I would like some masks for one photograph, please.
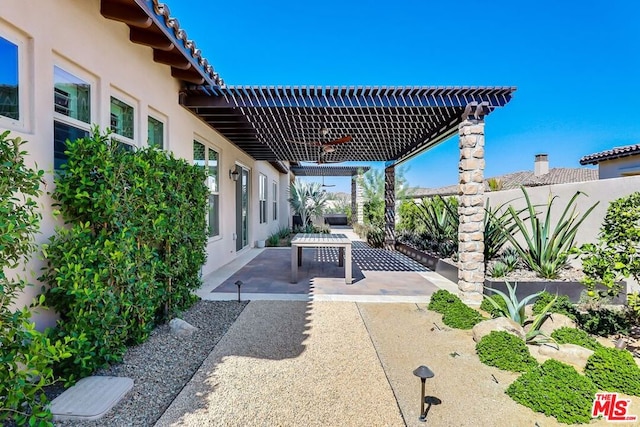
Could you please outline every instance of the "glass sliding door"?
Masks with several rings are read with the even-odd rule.
[[[236,170],[239,174],[239,178],[236,182],[236,233],[237,237],[236,242],[236,250],[239,251],[248,245],[249,227],[249,170],[237,165],[236,166]]]

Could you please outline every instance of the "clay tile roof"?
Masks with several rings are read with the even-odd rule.
[[[628,145],[630,146],[619,147],[585,156],[580,159],[580,164],[584,165],[589,164],[597,164],[603,161],[615,159],[640,154],[640,144]]]
[[[485,191],[491,191],[487,181],[490,179],[497,179],[501,181],[502,185],[502,190],[516,189],[521,186],[530,187],[577,182],[591,181],[598,179],[598,172],[596,169],[578,168],[551,168],[547,174],[536,177],[533,171],[522,171],[489,178],[485,180]],[[410,197],[428,197],[436,195],[446,196],[458,194],[458,184],[437,188],[417,189],[413,191]]]

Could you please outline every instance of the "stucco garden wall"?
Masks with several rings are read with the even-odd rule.
[[[92,84],[91,103],[91,122],[104,128],[110,125],[110,95],[125,97],[136,109],[134,142],[139,147],[147,144],[147,116],[151,113],[165,119],[165,148],[173,151],[175,155],[191,161],[193,157],[193,140],[196,139],[219,152],[220,198],[220,235],[210,239],[207,248],[209,256],[203,271],[205,275],[234,259],[237,254],[233,237],[235,230],[235,198],[234,183],[228,176],[228,172],[237,162],[250,169],[251,178],[249,243],[266,238],[276,226],[271,220],[266,224],[258,224],[258,174],[266,174],[268,183],[281,181],[280,175],[269,163],[256,161],[233,145],[177,102],[181,83],[172,78],[169,66],[154,63],[152,49],[129,42],[129,28],[124,24],[106,19],[100,16],[100,0],[62,0],[50,1],[28,0],[4,0],[0,14],[0,36],[11,39],[18,39],[21,53],[19,85],[26,89],[26,96],[19,100],[26,108],[21,123],[0,119],[0,131],[8,129],[15,135],[29,141],[26,147],[30,154],[28,162],[46,170],[46,191],[53,191],[53,106],[54,64]],[[41,199],[43,219],[38,242],[43,244],[54,232],[55,226],[61,224],[53,218],[50,197],[45,196]],[[36,255],[26,268],[31,281],[37,276],[42,264]],[[37,293],[37,289],[29,289],[18,303],[25,304]],[[45,326],[54,318],[47,315],[40,324]],[[268,213],[272,219],[271,198],[268,198]],[[287,224],[287,215],[280,215],[279,219]]]

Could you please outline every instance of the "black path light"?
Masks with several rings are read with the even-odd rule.
[[[238,302],[241,302],[241,287],[243,284],[244,283],[240,280],[239,280],[235,282],[236,287],[237,285],[238,291]]]
[[[421,365],[413,371],[413,374],[421,379],[421,404],[420,415],[419,420],[423,422],[427,421],[426,420],[425,405],[425,385],[426,379],[434,377],[434,373],[425,365]]]

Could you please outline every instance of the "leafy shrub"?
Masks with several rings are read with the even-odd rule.
[[[592,335],[604,336],[605,337],[616,334],[629,335],[631,324],[629,319],[623,311],[619,310],[613,310],[605,308],[599,308],[597,309],[589,309],[584,313],[578,313],[577,322],[581,329]]]
[[[538,366],[537,362],[531,355],[529,350],[524,341],[516,336],[505,331],[493,331],[484,337],[476,344],[476,351],[481,362],[489,366],[493,366],[503,370],[514,372],[525,372]]]
[[[591,380],[581,375],[572,367],[552,359],[551,358],[538,367],[523,374],[507,388],[506,393],[515,401],[533,410],[556,418],[559,422],[567,424],[586,423],[591,422],[591,412],[592,404],[597,388]]]
[[[602,390],[623,393],[629,395],[640,396],[640,370],[634,360],[630,352],[614,348],[599,347],[589,358],[585,367],[585,375],[589,378]]]
[[[66,347],[70,340],[52,342],[36,330],[28,308],[15,309],[16,300],[28,284],[25,280],[15,276],[15,270],[24,264],[35,248],[34,235],[38,232],[41,216],[37,209],[37,197],[41,194],[40,187],[43,171],[27,168],[24,159],[27,153],[22,149],[25,142],[19,138],[10,138],[8,130],[0,135],[0,333],[0,424],[12,419],[19,425],[50,424],[51,416],[46,396],[42,392],[42,388],[55,382],[52,366],[57,362],[70,356]],[[37,304],[43,301],[40,297]]]
[[[457,302],[461,302],[458,296],[455,295],[444,289],[440,289],[432,294],[428,307],[428,309],[442,314],[447,311],[450,305]]]
[[[462,302],[459,297],[443,289],[437,291],[431,296],[428,308],[430,310],[443,314],[443,323],[448,326],[459,329],[470,329],[476,324],[484,319],[480,313]]]
[[[458,329],[470,329],[478,323],[484,320],[481,314],[476,310],[468,306],[461,301],[457,301],[449,305],[443,315],[443,323],[448,326]]]
[[[67,373],[82,376],[105,364],[120,360],[126,345],[144,341],[155,323],[162,321],[188,307],[197,299],[192,292],[200,286],[200,269],[206,258],[206,211],[208,190],[205,185],[206,173],[203,167],[193,166],[167,153],[150,148],[133,151],[120,150],[117,143],[111,144],[109,133],[101,134],[98,128],[94,128],[90,137],[67,142],[68,161],[62,174],[56,175],[56,186],[53,196],[67,225],[64,229],[59,229],[44,248],[47,263],[41,279],[51,285],[46,295],[47,304],[62,316],[52,336],[77,338],[72,357],[62,367]]]
[[[599,342],[582,330],[569,327],[563,327],[553,331],[551,336],[557,344],[574,344],[595,351],[602,347],[602,346]]]
[[[608,288],[607,295],[616,297],[621,291],[620,278],[633,277],[636,281],[640,281],[640,258],[637,253],[640,247],[640,192],[636,192],[624,197],[620,198],[610,203],[599,233],[599,239],[597,244],[585,244],[580,249],[585,277],[583,282],[590,292],[595,292],[595,284],[602,284]]]
[[[637,292],[627,294],[627,309],[631,324],[640,325],[640,293]]]
[[[506,301],[502,298],[492,298],[500,307],[496,307],[490,302],[488,298],[484,298],[479,308],[490,314],[494,318],[502,316],[502,314],[507,308]]]
[[[566,295],[554,295],[544,290],[538,297],[533,305],[532,310],[535,315],[540,314],[546,305],[547,306],[555,298],[556,300],[549,310],[549,312],[563,314],[574,320],[577,320],[579,313],[577,309]]]
[[[510,205],[508,211],[516,225],[518,230],[523,237],[524,243],[520,242],[513,234],[505,232],[506,237],[516,250],[527,267],[534,271],[542,278],[553,279],[557,277],[559,271],[567,264],[569,255],[574,247],[574,241],[578,228],[599,202],[590,207],[580,218],[576,212],[576,198],[584,193],[577,191],[569,201],[555,225],[551,223],[551,213],[553,204],[557,196],[550,197],[547,203],[543,223],[536,211],[536,207],[531,201],[525,188],[521,187],[526,201],[528,217],[523,220],[520,216],[521,211],[517,211]],[[528,227],[524,221],[528,219],[530,223]]]

